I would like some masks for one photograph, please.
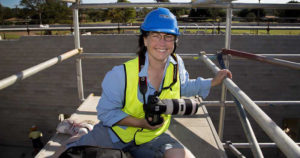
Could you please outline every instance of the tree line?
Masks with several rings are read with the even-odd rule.
[[[20,7],[11,8],[5,7],[0,4],[0,25],[9,25],[17,21],[20,23],[39,24],[72,24],[72,9],[67,4],[62,2],[58,0],[21,0],[19,5]],[[114,9],[81,9],[79,17],[82,22],[99,22],[108,20],[113,23],[132,23],[143,19],[147,13],[152,9],[149,8],[118,8]],[[216,20],[220,20],[225,19],[226,15],[226,10],[218,8],[210,8],[206,9],[202,8],[171,8],[170,10],[177,16],[179,20],[190,21],[198,21],[210,19]],[[295,18],[300,17],[300,10],[276,10],[252,9],[244,9],[240,10],[235,10],[234,13],[235,17],[239,17],[244,19],[246,21],[251,21],[265,17],[266,14],[270,14],[279,17],[291,17]],[[119,0],[117,2],[130,3],[128,0]],[[169,0],[155,0],[158,2],[169,2]],[[293,0],[287,3],[300,3]],[[180,18],[184,16],[185,14],[184,18]]]

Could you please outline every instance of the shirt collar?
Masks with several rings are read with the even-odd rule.
[[[148,56],[148,52],[146,52],[145,55],[145,63],[143,67],[142,67],[140,72],[139,73],[139,77],[144,77],[142,76],[147,77],[148,77],[148,71],[149,63]],[[165,67],[165,71],[166,69],[169,65],[169,63],[176,64],[178,63],[171,57],[171,56],[170,54],[167,60],[167,63]]]

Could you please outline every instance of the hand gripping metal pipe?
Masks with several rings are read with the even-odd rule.
[[[258,105],[257,105],[229,78],[224,78],[223,82],[228,89],[238,100],[244,107],[247,111],[258,124],[266,133],[277,145],[279,148],[287,157],[292,158],[299,158],[300,156],[300,147],[298,147],[296,143],[287,135],[283,131],[273,120],[260,109]],[[205,52],[200,52],[200,58],[208,67],[215,74],[220,70],[205,54]]]
[[[221,93],[221,97],[220,99],[221,103],[220,112],[220,116],[218,130],[218,134],[221,140],[223,140],[224,120],[225,122],[225,106],[224,102],[226,101],[227,91],[227,90],[224,84],[222,84]],[[232,4],[230,2],[228,5],[226,16],[226,26],[225,43],[225,47],[226,49],[230,49],[231,37],[231,32],[232,14],[232,7],[231,9]],[[229,59],[226,55],[225,66],[228,67],[229,67]]]
[[[252,153],[255,158],[262,158],[264,157],[262,152],[260,148],[253,130],[249,121],[246,113],[242,104],[233,96],[233,99],[236,105],[237,112],[241,123],[245,134],[250,145]],[[223,60],[222,55],[223,54],[218,54],[217,57],[219,64],[222,69],[226,69],[226,67]],[[225,85],[223,84],[221,85],[225,87]]]

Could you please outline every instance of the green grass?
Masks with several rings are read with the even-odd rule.
[[[270,31],[272,35],[279,35],[283,34],[288,35],[300,35],[300,30],[272,30]]]
[[[82,24],[107,24],[111,23],[111,20],[106,20],[104,21],[99,21],[95,22],[91,21],[82,22]]]
[[[18,39],[22,36],[14,33],[5,33],[5,36],[4,33],[1,33],[1,36],[3,40],[4,38],[7,39]]]
[[[255,34],[262,35],[268,35],[267,31],[265,30],[255,30],[232,30],[232,34],[235,35],[240,34],[244,34],[257,35]],[[270,30],[269,35],[300,35],[300,30]],[[27,32],[5,32],[5,39],[19,39],[22,35],[26,36],[27,34]],[[206,33],[204,34],[212,34],[212,29],[185,29],[187,30],[181,29],[180,31],[183,35],[185,31],[193,34],[197,34],[197,31],[202,31]],[[103,30],[101,31],[92,31],[92,34],[118,34],[118,30]],[[72,33],[69,31],[52,31],[52,35],[69,35]],[[38,31],[36,32],[31,32],[31,34],[39,35],[44,34],[44,32]],[[131,29],[137,33],[139,33],[139,29]],[[4,34],[2,31],[0,34],[2,38],[3,40],[4,38]],[[120,32],[121,34],[125,32],[126,34],[126,31],[121,29]],[[222,29],[221,30],[224,34],[225,30],[226,29]],[[217,30],[215,30],[215,33],[217,33]]]
[[[252,34],[265,35],[269,35],[267,34],[272,35],[300,35],[300,30],[270,30],[269,34],[266,30],[232,30],[232,34]]]
[[[248,34],[257,35],[255,34],[262,35],[268,35],[268,32],[265,30],[258,30],[258,33],[257,30],[232,30],[232,32],[230,32],[234,35],[241,34]],[[300,30],[270,30],[269,35],[300,35]],[[197,34],[197,31],[203,31],[207,34],[212,34],[212,29],[186,29],[185,31],[190,31],[188,32]],[[222,32],[225,33],[225,29],[221,29]],[[184,30],[185,29],[181,29],[181,32],[184,32]],[[217,33],[217,30],[214,31]]]

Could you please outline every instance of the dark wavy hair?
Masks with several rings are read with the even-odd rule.
[[[147,48],[144,44],[144,37],[147,37],[149,35],[149,31],[145,31],[141,30],[141,35],[140,33],[138,43],[139,49],[136,54],[139,56],[143,55],[144,57],[147,50]],[[174,49],[172,53],[174,53],[178,45],[177,44],[177,36],[176,39],[174,42]]]

